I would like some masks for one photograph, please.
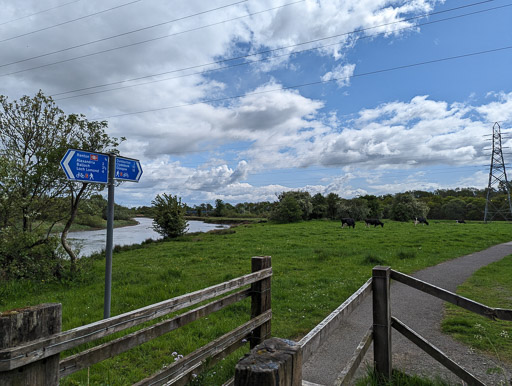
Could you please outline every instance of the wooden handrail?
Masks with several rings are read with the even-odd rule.
[[[508,309],[492,308],[441,288],[413,277],[391,269],[391,279],[395,280],[409,286],[426,293],[458,306],[467,310],[492,319],[499,319],[508,321],[512,321],[512,310]]]

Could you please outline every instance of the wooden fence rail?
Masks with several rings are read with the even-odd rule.
[[[391,279],[395,280],[414,288],[443,300],[470,311],[492,319],[499,319],[508,321],[512,321],[512,310],[497,308],[492,308],[467,298],[461,296],[408,275],[401,273],[397,271],[391,270]]]
[[[251,345],[257,345],[270,336],[271,310],[270,306],[272,269],[270,256],[252,258],[252,273],[226,282],[100,321],[60,333],[60,305],[43,305],[22,313],[18,310],[2,313],[0,317],[0,330],[2,337],[0,341],[0,386],[14,384],[14,378],[8,382],[7,374],[21,373],[39,363],[46,363],[48,358],[57,358],[56,370],[48,371],[45,365],[42,370],[38,370],[37,380],[28,383],[50,385],[57,384],[59,379],[91,365],[112,357],[251,296],[251,320],[238,328],[180,360],[156,375],[145,380],[141,384],[155,384],[168,383],[170,379],[181,385],[179,379],[185,379],[196,369],[203,366],[205,358],[212,358],[211,362],[218,360],[240,346],[242,341],[250,340]],[[198,304],[205,301],[211,302],[109,342],[105,343],[59,361],[59,355],[62,351],[71,349],[155,319]],[[41,332],[41,325],[47,325],[48,321],[44,317],[49,309],[53,310],[57,306],[59,311],[54,330],[46,333]],[[27,315],[24,319],[19,315]]]

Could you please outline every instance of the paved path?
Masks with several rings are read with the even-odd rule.
[[[496,366],[491,359],[470,352],[469,348],[441,332],[440,327],[443,315],[443,301],[397,282],[392,282],[391,291],[391,308],[392,314],[423,336],[461,365],[488,385],[499,385],[504,380],[503,376],[485,373]],[[315,354],[303,366],[303,380],[322,385],[332,385],[339,373],[352,355],[359,342],[372,322],[371,315],[371,295],[348,318],[347,320]],[[502,244],[419,271],[413,276],[453,292],[477,270],[512,254],[512,242]],[[423,374],[431,377],[435,374],[455,383],[461,384],[460,380],[393,329],[392,341],[393,367],[402,369],[411,374]],[[371,364],[374,356],[372,347],[364,360]],[[359,375],[365,371],[364,363],[359,370]],[[512,368],[508,368],[508,380],[512,375]]]

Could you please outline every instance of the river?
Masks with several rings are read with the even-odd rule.
[[[118,245],[122,246],[127,245],[138,244],[148,239],[158,240],[163,237],[152,229],[152,218],[135,218],[140,223],[136,225],[117,228],[114,228],[114,245]],[[80,250],[79,256],[88,256],[95,252],[99,252],[105,248],[106,240],[106,229],[101,230],[70,232],[68,236],[68,240],[72,246]],[[229,228],[229,225],[213,224],[207,223],[200,221],[188,221],[188,228],[187,233],[202,232],[206,232],[214,229],[225,228]]]

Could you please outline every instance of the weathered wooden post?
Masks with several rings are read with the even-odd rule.
[[[60,332],[62,324],[61,304],[57,303],[50,303],[3,312],[0,315],[0,349],[10,348]],[[6,372],[0,372],[0,386],[35,385],[33,386],[42,385],[47,386],[59,384],[59,354],[57,354]]]
[[[267,278],[251,284],[251,319],[271,309],[271,278]],[[271,321],[268,321],[253,331],[250,342],[250,347],[253,348],[271,336]],[[271,268],[271,256],[257,256],[252,258],[252,272],[256,272],[264,269]]]
[[[391,321],[390,298],[390,267],[375,266],[372,271],[373,309],[373,327],[374,349],[374,370],[381,381],[390,380],[392,371],[391,336]]]
[[[302,386],[302,350],[300,345],[295,342],[278,338],[271,338],[258,345],[236,365],[234,386]]]

